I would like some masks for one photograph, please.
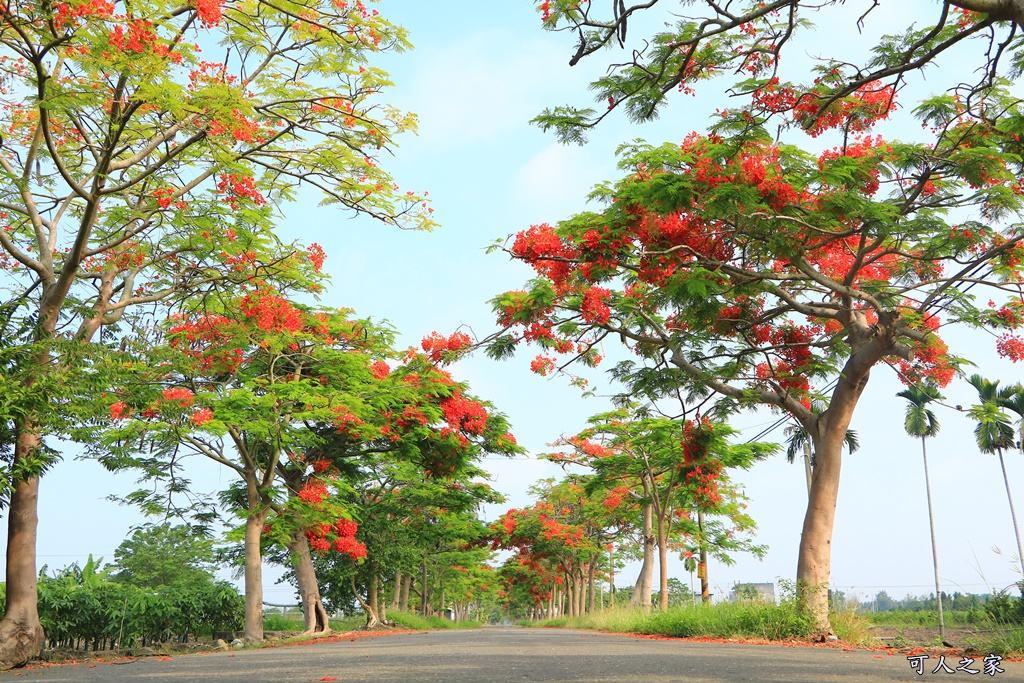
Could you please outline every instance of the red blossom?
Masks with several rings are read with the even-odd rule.
[[[382,361],[376,361],[370,365],[372,375],[378,380],[382,380],[390,374],[390,368],[386,362]]]
[[[311,504],[321,503],[328,494],[327,488],[325,484],[317,480],[309,480],[300,490],[297,495],[300,500],[306,503]]]
[[[313,266],[316,273],[320,273],[324,262],[326,258],[326,254],[320,245],[316,243],[312,243],[308,248],[309,258]]]
[[[130,415],[130,409],[124,401],[117,401],[110,406],[110,415],[112,420],[117,421],[124,419]]]
[[[421,346],[433,363],[440,363],[452,355],[457,354],[472,345],[472,339],[465,332],[455,332],[447,338],[435,331],[422,339]]]
[[[196,0],[195,5],[197,15],[203,27],[207,27],[218,26],[223,17],[222,12],[223,0]]]
[[[592,324],[604,324],[608,322],[610,317],[610,308],[606,302],[609,298],[611,293],[608,289],[594,286],[587,289],[584,293],[581,309],[582,316],[585,321]]]
[[[177,402],[181,408],[186,408],[192,405],[194,398],[194,394],[188,388],[169,388],[162,391],[162,396],[164,401],[171,402]]]

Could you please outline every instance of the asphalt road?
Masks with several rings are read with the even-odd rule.
[[[594,683],[729,682],[829,683],[835,681],[867,683],[898,681],[936,680],[1013,681],[1024,682],[1024,663],[999,663],[1004,672],[992,676],[956,671],[959,660],[945,661],[955,673],[933,672],[939,661],[934,657],[923,661],[923,675],[918,675],[904,655],[891,656],[869,651],[845,651],[838,649],[689,642],[676,640],[653,640],[569,630],[493,628],[477,630],[421,632],[298,646],[180,656],[164,659],[156,657],[140,658],[124,663],[88,663],[0,672],[0,681],[32,680],[74,683],[136,681],[151,683],[238,683],[336,681],[346,683],[357,681],[419,683],[496,683],[585,681]],[[972,667],[982,669],[980,657]]]

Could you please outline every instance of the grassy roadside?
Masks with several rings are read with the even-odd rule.
[[[606,610],[574,618],[565,617],[531,623],[523,622],[526,626],[575,628],[614,632],[689,638],[730,638],[781,641],[799,640],[809,637],[813,630],[810,622],[790,600],[777,605],[769,603],[724,603],[708,606],[686,606],[673,608],[665,612],[620,608]],[[986,618],[971,625],[976,631],[967,636],[964,646],[975,651],[1016,658],[1024,658],[1024,627],[1006,625]],[[872,634],[878,616],[848,610],[831,615],[834,632],[843,642],[864,647],[880,647],[884,644]],[[930,625],[930,618],[915,617],[904,622],[887,615],[879,620],[883,625],[913,628]],[[941,641],[936,637],[916,645],[941,647]],[[954,617],[947,621],[947,630],[953,624],[966,624],[967,620]]]
[[[425,617],[416,613],[393,610],[388,610],[387,615],[388,623],[404,629],[421,630],[446,629],[464,629],[481,627],[481,622],[469,621],[457,623],[435,616]],[[305,626],[300,614],[296,617],[283,617],[276,615],[267,615],[264,620],[264,630],[300,634]],[[333,633],[342,633],[361,629],[365,623],[365,618],[362,614],[340,619],[331,619],[329,623]]]
[[[726,603],[710,606],[687,606],[673,608],[665,612],[620,608],[605,610],[574,618],[566,617],[537,622],[530,625],[574,628],[677,637],[710,637],[723,638],[736,637],[772,640],[782,640],[806,637],[811,633],[811,622],[798,611],[792,603],[784,602],[780,605],[753,603]]]
[[[470,629],[482,626],[481,622],[474,621],[454,622],[434,616],[425,617],[415,613],[395,611],[388,610],[387,615],[388,620],[408,629],[424,630],[437,629]]]

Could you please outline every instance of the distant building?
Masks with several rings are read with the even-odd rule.
[[[733,587],[730,597],[731,602],[750,601],[755,600],[776,603],[774,583],[738,583]]]

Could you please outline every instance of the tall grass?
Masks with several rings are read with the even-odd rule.
[[[419,630],[442,629],[468,629],[480,627],[482,623],[474,621],[455,622],[435,616],[425,617],[416,613],[387,610],[387,616],[388,620],[406,628]]]
[[[886,612],[868,613],[863,613],[872,624],[911,627],[938,628],[938,613],[934,611],[919,611],[895,610]],[[946,626],[958,626],[985,623],[988,619],[984,611],[978,608],[970,610],[944,611],[944,622]]]
[[[976,641],[973,645],[978,652],[985,654],[994,654],[1005,657],[1024,658],[1024,627],[1018,626],[995,629],[978,634]]]
[[[304,630],[305,624],[301,614],[290,615],[268,614],[264,616],[264,631],[277,631],[289,633],[299,633]],[[329,619],[329,626],[334,631],[347,631],[355,629],[365,623],[365,618],[361,615],[356,615],[339,619]]]
[[[794,602],[785,601],[780,604],[750,602],[676,607],[664,612],[657,611],[649,612],[625,608],[610,609],[575,618],[559,618],[540,622],[536,625],[576,628],[678,637],[740,637],[779,640],[809,636],[813,630],[813,622],[798,609]]]

